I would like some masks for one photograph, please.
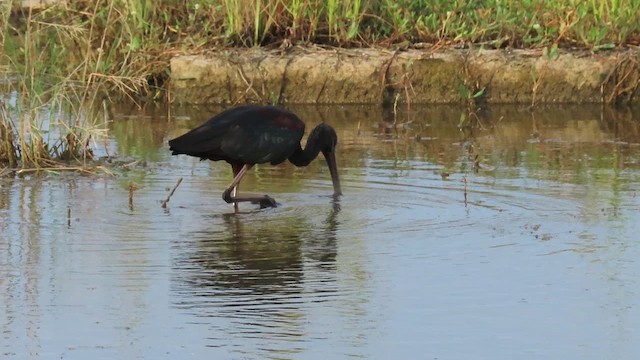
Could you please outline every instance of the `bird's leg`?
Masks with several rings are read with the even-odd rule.
[[[240,166],[236,164],[232,164],[232,166],[234,177],[231,183],[225,190],[223,193],[223,200],[228,203],[234,203],[234,206],[237,206],[237,189],[240,182],[245,175],[247,171],[251,169],[254,166],[251,164],[245,164],[240,167]]]
[[[232,164],[232,168],[234,179],[237,177],[238,173],[242,170],[243,166],[243,165],[236,164]],[[234,186],[231,192],[231,197],[235,199],[238,195],[239,179],[238,181],[238,185]],[[238,202],[233,202],[234,207],[234,211],[237,213],[239,211]]]
[[[233,203],[237,210],[237,202],[250,202],[260,204],[260,208],[273,207],[277,206],[276,201],[268,195],[258,196],[239,196],[237,193],[237,187],[247,171],[253,167],[253,164],[244,164],[240,170],[235,175],[233,180],[231,183],[223,193],[223,198],[225,202],[229,203]],[[235,165],[234,167],[234,174],[235,172]]]
[[[232,189],[231,197],[236,199],[238,191],[238,186],[237,186]],[[234,211],[237,212],[239,211],[238,202],[233,202],[234,207]]]

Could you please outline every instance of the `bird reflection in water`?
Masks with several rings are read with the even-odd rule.
[[[277,336],[298,338],[303,335],[305,308],[309,302],[324,302],[337,292],[335,262],[337,254],[336,231],[339,226],[340,200],[334,199],[332,207],[322,222],[313,223],[310,216],[301,211],[282,212],[280,218],[269,212],[269,222],[263,222],[265,213],[257,212],[240,214],[232,213],[214,217],[214,221],[201,221],[211,226],[189,236],[190,240],[182,240],[176,246],[177,251],[173,269],[172,289],[174,305],[197,317],[218,318],[209,322],[215,330],[251,338]],[[225,324],[216,325],[218,321]]]

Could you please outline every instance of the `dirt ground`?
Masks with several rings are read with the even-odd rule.
[[[252,102],[261,103],[366,103],[370,104],[417,103],[522,103],[526,104],[561,103],[640,103],[640,49],[602,53],[562,51],[550,55],[546,50],[418,49],[395,51],[376,49],[317,49],[295,47],[287,50],[237,49],[176,57],[171,60],[171,98],[178,103],[202,104],[207,103],[228,104]]]

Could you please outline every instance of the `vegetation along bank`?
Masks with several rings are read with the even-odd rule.
[[[136,101],[166,101],[185,103],[369,103],[376,104],[465,102],[469,104],[514,102],[535,105],[550,102],[640,103],[640,0],[383,0],[160,0],[0,1],[0,167],[40,169],[64,161],[80,160],[84,167],[92,157],[88,144],[103,132],[108,104],[126,96]]]
[[[113,95],[145,94],[145,98],[159,98],[168,87],[174,92],[173,100],[190,103],[259,101],[264,102],[448,102],[475,99],[490,102],[632,102],[638,99],[640,26],[640,2],[635,0],[556,0],[541,2],[534,0],[372,0],[274,0],[126,1],[122,0],[68,1],[43,1],[3,2],[0,6],[1,70],[25,95],[84,87],[83,99],[93,91],[108,91]]]

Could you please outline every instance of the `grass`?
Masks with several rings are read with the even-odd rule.
[[[97,24],[100,20],[96,18],[85,24],[78,22],[84,14],[70,15],[60,9],[53,8],[39,12],[26,9],[24,13],[16,14],[13,9],[4,2],[0,7],[0,16],[2,52],[0,52],[0,83],[5,86],[4,97],[0,99],[0,161],[15,169],[88,168],[93,157],[90,145],[92,140],[100,137],[104,127],[99,124],[105,119],[96,116],[95,108],[102,103],[104,94],[121,94],[130,95],[144,89],[148,83],[144,78],[129,73],[128,67],[133,63],[131,52],[121,52],[113,47],[105,52],[108,33]],[[107,16],[105,25],[111,23]]]
[[[640,0],[555,0],[543,2],[535,0],[343,0],[162,0],[86,0],[68,2],[39,9],[20,8],[17,1],[0,2],[0,83],[16,101],[0,100],[0,161],[12,167],[31,167],[71,158],[87,158],[86,142],[99,130],[91,109],[115,97],[128,96],[137,99],[154,99],[162,97],[164,81],[168,78],[168,61],[174,54],[198,52],[219,48],[318,44],[323,46],[358,47],[380,46],[398,48],[426,42],[434,45],[473,44],[496,48],[574,47],[596,51],[640,45]],[[70,118],[57,123],[56,116],[62,111],[70,111]],[[52,123],[57,124],[58,131],[52,136]]]

